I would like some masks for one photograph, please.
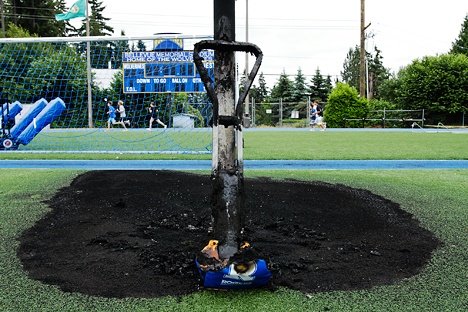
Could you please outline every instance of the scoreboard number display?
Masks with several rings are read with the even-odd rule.
[[[193,51],[149,51],[145,52],[127,52],[123,53],[123,93],[160,93],[183,92],[191,93],[202,92],[206,92],[205,88],[197,71],[193,59]],[[206,50],[199,54],[204,58],[204,65],[207,70],[210,77],[214,82],[214,51],[210,50]]]

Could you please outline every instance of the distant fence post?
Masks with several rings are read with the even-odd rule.
[[[252,111],[251,116],[251,127],[255,127],[256,122],[256,118],[255,103],[255,98],[252,98],[251,104],[252,106],[251,113]]]
[[[283,115],[283,107],[282,98],[280,98],[279,105],[279,125],[280,129],[282,127]]]
[[[385,130],[385,125],[386,115],[386,111],[384,106],[383,113],[383,127]]]
[[[421,115],[422,119],[421,117],[422,121],[421,119],[422,127],[423,128],[424,128],[424,124],[425,116],[424,118],[425,111],[426,110],[422,109],[422,117]]]

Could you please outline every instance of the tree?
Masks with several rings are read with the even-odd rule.
[[[114,29],[105,23],[111,19],[104,17],[103,12],[105,8],[102,5],[102,1],[94,0],[89,0],[90,10],[91,12],[89,18],[90,25],[89,26],[90,31],[89,36],[112,36]],[[115,51],[116,47],[106,42],[90,42],[91,66],[98,69],[107,68],[110,61],[119,57],[115,52],[121,52],[119,47],[119,51]],[[77,29],[77,36],[87,36],[86,27],[86,20],[84,20],[82,26]],[[84,54],[86,50],[86,43],[79,44],[79,52]],[[119,64],[121,63],[117,60],[113,63]]]
[[[147,48],[143,40],[139,39],[137,43],[137,47],[136,51],[142,52],[147,51]]]
[[[379,88],[380,98],[387,101],[393,102],[393,103],[398,105],[399,110],[401,108],[398,104],[397,101],[398,94],[400,89],[401,89],[401,81],[394,76],[396,75],[390,75],[389,79],[384,82]]]
[[[352,48],[349,49],[347,56],[343,64],[343,70],[341,74],[343,81],[349,85],[358,89],[359,88],[360,66],[360,49],[357,45],[354,49]]]
[[[89,0],[90,12],[90,17],[89,15],[90,23],[90,32],[89,36],[111,36],[114,32],[114,28],[105,23],[111,19],[104,17],[103,12],[106,7],[102,6],[103,2],[98,0]],[[86,21],[84,20],[82,25],[77,31],[79,36],[87,36],[86,29]]]
[[[292,102],[293,100],[292,92],[294,87],[293,83],[288,77],[284,69],[283,72],[280,76],[277,83],[273,88],[271,93],[271,97],[272,101]],[[281,114],[288,115],[288,111],[283,109],[280,113],[280,105],[271,105],[269,109],[272,109],[272,114],[271,118],[279,119]],[[292,108],[288,107],[289,111]]]
[[[291,102],[293,98],[292,96],[293,86],[294,88],[293,83],[289,78],[285,71],[283,70],[282,74],[280,76],[276,85],[272,88],[271,97],[278,100],[281,99],[286,102]]]
[[[368,81],[369,85],[368,87],[369,91],[368,98],[371,99],[376,98],[376,99],[380,98],[380,88],[383,83],[389,79],[390,75],[390,71],[383,66],[383,57],[380,50],[376,47],[374,47],[374,54],[368,54],[369,59],[368,62]]]
[[[3,62],[0,71],[0,89],[8,91],[10,98],[23,103],[32,103],[41,98],[44,98],[49,101],[57,97],[68,98],[73,94],[74,101],[67,104],[67,110],[70,112],[76,109],[77,113],[74,118],[81,114],[83,118],[86,111],[86,84],[87,78],[86,63],[73,47],[65,43],[35,42],[37,43],[30,43],[2,44],[0,51],[0,58]],[[17,34],[20,32],[16,26],[12,26],[9,31],[14,28]],[[24,30],[25,35],[29,34]]]
[[[22,81],[14,77],[11,73],[18,73],[22,76],[26,76],[29,65],[34,59],[37,49],[31,50],[31,53],[27,53],[31,48],[25,43],[14,45],[2,43],[0,46],[0,60],[2,60],[2,66],[0,66],[0,91],[8,90],[9,97],[14,99],[20,101],[20,96],[29,99],[29,87],[25,85],[24,81]],[[28,31],[11,23],[9,23],[5,34],[7,38],[19,38],[36,37],[36,35],[32,36]],[[24,57],[18,57],[18,55],[24,55]]]
[[[368,112],[368,103],[367,99],[360,97],[357,89],[347,84],[341,83],[337,83],[336,87],[332,91],[328,98],[327,105],[324,114],[328,127],[359,127],[363,124],[359,121],[346,121],[346,119],[358,119],[365,118]]]
[[[6,28],[6,32],[5,34],[6,38],[20,38],[37,37],[37,34],[31,35],[28,30],[24,29],[20,26],[17,26],[10,22]]]
[[[130,47],[129,46],[128,41],[115,41],[111,43],[111,59],[114,68],[121,68],[122,66],[122,62],[123,58],[122,54],[125,52],[129,52],[130,51]],[[122,29],[121,34],[122,37],[126,36],[125,35],[125,33]]]
[[[379,88],[385,81],[389,79],[389,70],[383,66],[381,51],[375,46],[373,53],[366,52],[367,65],[369,94],[367,95],[369,99],[375,98],[379,98]],[[343,81],[353,87],[359,89],[360,75],[360,48],[356,46],[355,49],[350,49],[343,65],[343,71],[341,74]]]
[[[451,49],[450,53],[460,53],[468,56],[468,14],[467,14],[463,23],[462,26],[459,36],[452,44],[452,49]]]
[[[35,34],[40,37],[54,37],[64,35],[64,30],[63,23],[57,23],[54,17],[55,14],[63,12],[64,8],[64,1],[44,0],[8,0],[4,2],[4,11],[6,24],[11,23],[24,29],[33,35]]]
[[[425,109],[429,111],[426,117],[431,118],[433,122],[437,122],[450,120],[450,115],[468,112],[468,56],[461,54],[444,54],[437,56],[426,56],[421,59],[415,60],[408,66],[400,70],[396,79],[397,81],[391,84],[399,88],[394,93],[394,100],[405,109]]]
[[[245,84],[247,82],[247,78],[245,74],[245,72],[240,78],[238,89],[238,93],[241,94],[242,94],[244,90]],[[250,89],[249,91],[249,96],[250,94]]]
[[[256,124],[260,124],[269,125],[273,126],[274,124],[271,114],[266,113],[267,109],[271,109],[271,105],[267,103],[270,100],[268,94],[268,88],[263,73],[261,73],[258,79],[259,87],[253,86],[250,91],[250,95],[253,100],[255,100],[255,116],[256,116],[255,120]]]
[[[306,97],[308,87],[306,83],[306,79],[302,72],[303,71],[299,68],[295,77],[291,96],[291,100],[294,102],[299,102],[303,101]]]
[[[326,93],[326,97],[325,95],[324,99],[327,99],[329,94],[330,94],[333,88],[332,80],[330,75],[327,75],[326,79],[325,80],[325,85],[324,90]]]
[[[313,100],[326,101],[330,92],[331,92],[332,87],[331,82],[331,78],[332,77],[328,76],[327,79],[324,79],[322,73],[321,75],[320,69],[317,68],[314,76],[312,77],[310,86],[309,91],[311,95],[311,99]]]
[[[60,34],[56,35],[61,37],[68,36],[77,36],[77,29],[70,22],[70,20],[55,21],[54,17],[54,22],[58,25],[61,30]],[[63,13],[68,11],[69,9],[66,5],[64,0],[58,0],[56,5],[57,13]]]
[[[266,84],[265,78],[263,74],[264,73],[260,73],[258,80],[259,85],[258,87],[254,86],[251,88],[250,93],[250,97],[255,100],[256,103],[261,103],[265,101],[268,95],[268,88]]]
[[[86,70],[86,63],[77,55],[73,49],[65,44],[42,43],[37,46],[41,52],[40,56],[36,57],[29,65],[25,81],[29,83],[31,92],[34,96],[52,99],[57,97],[70,98],[72,93],[77,92],[84,95],[86,94],[85,89],[87,77]],[[71,106],[78,103],[70,103]]]

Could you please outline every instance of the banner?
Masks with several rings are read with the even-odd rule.
[[[57,21],[66,20],[79,17],[86,17],[86,0],[79,0],[73,4],[67,13],[57,14],[56,13],[55,17]]]

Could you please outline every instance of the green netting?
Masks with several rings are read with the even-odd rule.
[[[55,151],[98,152],[119,151],[124,152],[211,153],[211,129],[209,125],[212,113],[212,106],[203,88],[198,87],[195,92],[177,92],[186,88],[180,87],[174,91],[163,88],[154,88],[157,92],[142,92],[143,87],[134,92],[127,91],[138,89],[123,85],[139,82],[135,79],[128,81],[124,80],[125,53],[146,52],[155,52],[155,45],[164,42],[183,43],[183,50],[188,56],[196,43],[203,37],[177,38],[124,38],[89,37],[87,38],[44,38],[0,39],[0,80],[1,104],[18,102],[22,105],[22,111],[14,118],[7,118],[7,109],[2,110],[0,142],[7,139],[15,143],[15,137],[11,137],[9,131],[13,125],[19,123],[29,112],[34,103],[43,99],[48,103],[57,98],[62,99],[66,106],[65,110],[49,125],[37,134],[28,145],[17,144],[11,148],[20,151]],[[155,60],[148,59],[139,63],[143,68],[162,68],[161,75],[176,82],[197,79],[197,73],[194,64],[188,59],[182,65],[173,59]],[[121,119],[129,131],[125,131],[122,124],[111,124],[111,129],[107,131],[109,100],[118,109],[118,101],[123,101],[127,117]],[[158,117],[167,128],[154,121],[151,131],[147,130],[151,116],[148,108],[153,101],[159,111]],[[167,44],[158,49],[168,55],[181,50],[181,45]],[[148,73],[142,70],[143,81],[156,81],[156,72]],[[88,85],[88,63],[87,54],[89,42],[91,83]],[[0,143],[3,150],[10,150]],[[212,63],[206,67],[212,67]]]

